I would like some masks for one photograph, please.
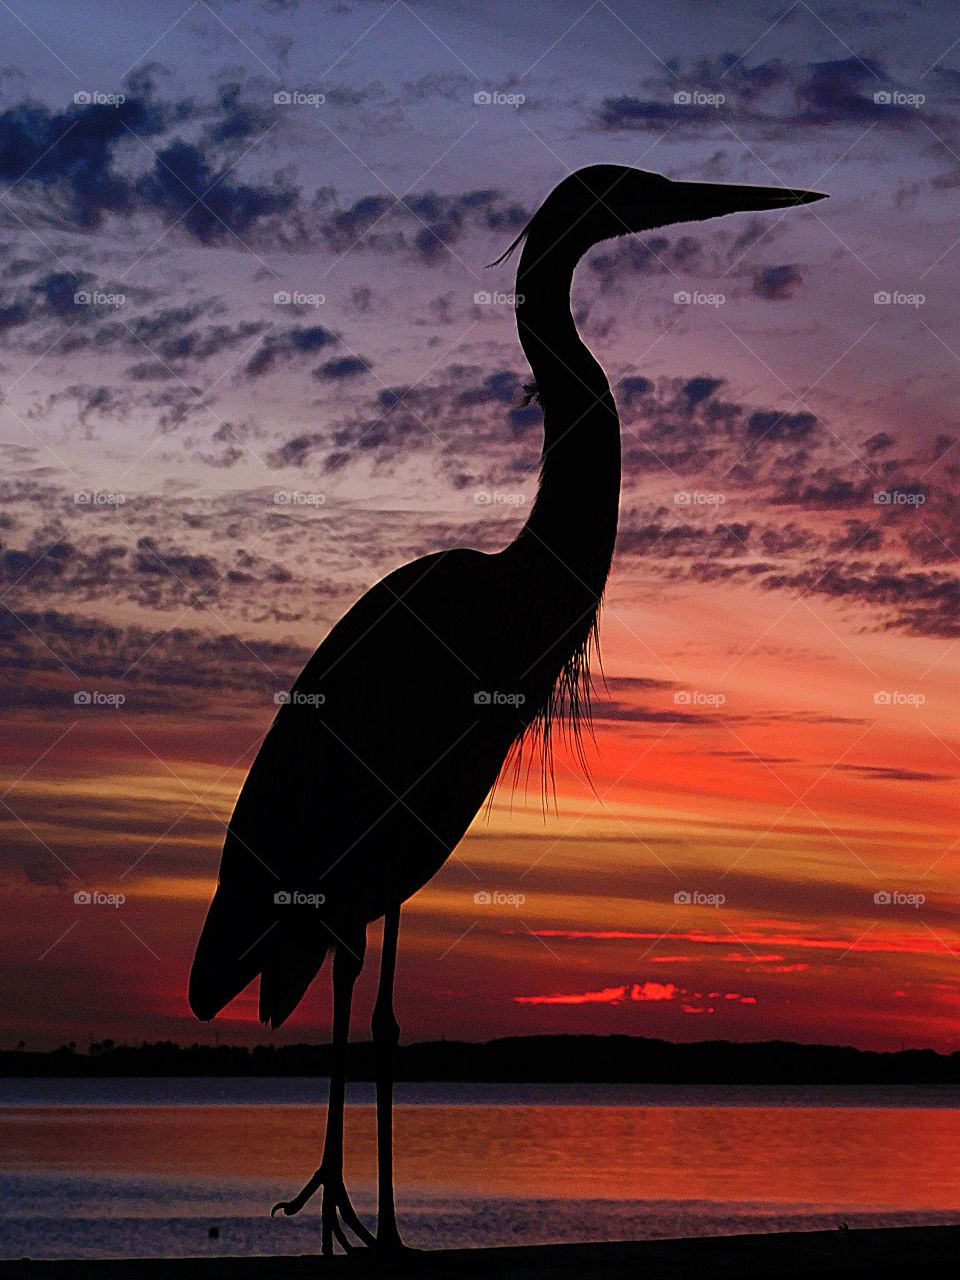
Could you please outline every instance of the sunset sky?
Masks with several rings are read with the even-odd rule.
[[[345,608],[391,568],[442,546],[502,547],[520,528],[536,492],[541,413],[522,404],[526,370],[508,301],[516,260],[487,270],[557,181],[585,163],[623,163],[681,178],[817,188],[832,198],[804,209],[685,225],[596,246],[577,270],[573,304],[581,332],[609,374],[623,421],[624,476],[619,541],[605,609],[589,780],[570,753],[557,754],[555,798],[504,784],[435,881],[407,905],[401,935],[398,1012],[405,1039],[578,1032],[960,1048],[959,576],[960,22],[946,0],[889,3],[506,0],[152,0],[13,0],[0,6],[0,590],[2,806],[0,1045],[152,1039],[261,1042],[253,987],[210,1026],[190,1017],[185,983],[232,806],[281,693]],[[275,1041],[310,1039],[330,1025],[326,972]],[[377,968],[374,944],[359,989],[356,1034],[365,1036]]]

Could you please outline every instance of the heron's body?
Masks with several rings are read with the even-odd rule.
[[[352,1209],[341,1180],[345,1053],[353,984],[363,960],[367,924],[385,917],[381,983],[372,1027],[378,1047],[378,1245],[399,1246],[393,1209],[391,1140],[392,1052],[398,1031],[391,1005],[400,905],[431,879],[458,844],[516,745],[539,732],[545,750],[555,721],[576,722],[588,698],[588,657],[614,549],[620,484],[620,422],[604,371],[580,339],[570,311],[570,284],[579,257],[601,239],[675,222],[807,202],[817,194],[762,188],[680,183],[618,166],[595,166],[573,174],[554,190],[526,228],[517,279],[517,327],[545,416],[540,484],[528,519],[511,545],[493,555],[463,548],[440,552],[398,569],[367,592],[332,630],[298,678],[262,744],[229,823],[216,894],[201,936],[191,977],[190,1002],[200,1018],[211,1018],[259,974],[261,1018],[277,1026],[295,1009],[330,949],[334,951],[334,1058],[323,1164],[300,1194],[278,1208],[294,1214],[323,1185],[324,1252],[346,1242],[340,1219],[367,1243],[375,1242]]]
[[[333,629],[306,666],[274,720],[241,792],[225,843],[218,891],[197,953],[190,999],[200,1016],[209,1016],[261,974],[260,1018],[276,1025],[290,1014],[337,938],[357,940],[365,926],[424,887],[456,847],[496,780],[512,747],[531,731],[549,734],[550,720],[575,710],[587,676],[586,655],[613,554],[620,483],[620,424],[607,379],[577,335],[569,309],[570,280],[579,254],[551,252],[550,288],[536,288],[544,269],[540,239],[532,236],[524,248],[517,284],[534,290],[519,310],[521,337],[534,371],[544,412],[544,458],[538,498],[518,538],[497,554],[460,549],[439,552],[401,567],[368,591]],[[323,895],[322,905],[275,902],[276,893]],[[248,939],[238,960],[237,937]]]

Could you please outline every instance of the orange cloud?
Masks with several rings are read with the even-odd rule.
[[[624,999],[626,991],[626,985],[618,987],[608,987],[598,991],[590,991],[582,993],[564,994],[558,993],[549,995],[517,996],[513,997],[514,1002],[527,1004],[574,1005],[593,1003],[616,1003]]]
[[[658,1001],[673,1000],[678,992],[678,988],[672,983],[663,984],[650,981],[642,983],[633,983],[630,1000],[637,1001]]]

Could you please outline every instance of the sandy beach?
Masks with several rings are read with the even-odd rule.
[[[775,1234],[675,1240],[410,1252],[398,1260],[383,1261],[360,1249],[351,1256],[325,1260],[314,1256],[195,1259],[12,1261],[0,1263],[0,1280],[123,1280],[134,1275],[140,1280],[301,1280],[321,1274],[364,1277],[490,1277],[499,1280],[532,1280],[539,1275],[554,1280],[627,1279],[642,1275],[645,1280],[673,1280],[692,1275],[748,1280],[777,1276],[780,1280],[821,1275],[825,1268],[842,1267],[847,1277],[893,1277],[922,1268],[934,1272],[954,1268],[960,1244],[960,1226]]]

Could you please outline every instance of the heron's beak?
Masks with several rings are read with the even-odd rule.
[[[712,183],[680,182],[674,184],[676,196],[688,210],[691,220],[700,220],[736,212],[778,210],[811,203],[828,197],[826,193],[777,187]]]

